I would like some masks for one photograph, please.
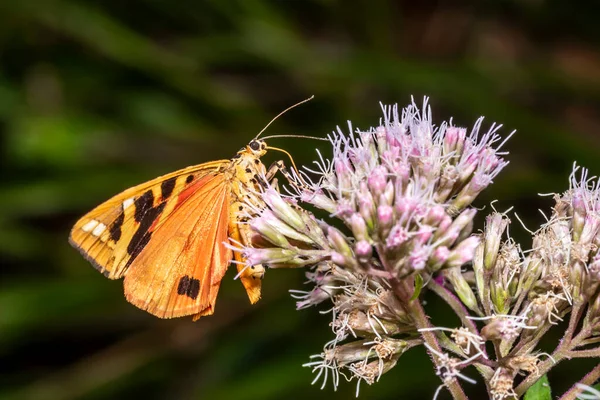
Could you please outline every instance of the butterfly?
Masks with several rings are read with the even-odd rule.
[[[261,282],[265,269],[261,264],[247,267],[243,254],[228,247],[229,240],[244,246],[251,246],[253,233],[244,221],[252,211],[248,205],[248,194],[258,192],[268,181],[273,183],[276,170],[284,170],[283,162],[279,161],[267,170],[261,159],[268,149],[283,150],[268,146],[264,140],[257,139],[260,133],[230,160],[219,160],[185,168],[130,188],[102,203],[77,221],[71,231],[69,241],[94,267],[110,279],[124,278],[125,297],[130,303],[160,318],[171,318],[192,315],[194,320],[214,313],[218,290],[230,261],[235,260],[239,277],[252,304],[257,302],[261,295]],[[278,117],[291,108],[310,100],[310,98],[283,111],[264,128],[261,133]],[[253,202],[261,200],[253,195]]]

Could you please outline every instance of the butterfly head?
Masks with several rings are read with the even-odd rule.
[[[238,153],[243,153],[247,155],[251,155],[258,158],[262,157],[267,151],[267,145],[265,141],[258,139],[251,140],[248,145]]]

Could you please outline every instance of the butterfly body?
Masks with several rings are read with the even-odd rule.
[[[194,319],[213,313],[217,295],[221,281],[232,258],[236,259],[240,278],[252,303],[259,301],[263,266],[245,267],[243,256],[226,245],[231,240],[250,246],[252,233],[245,221],[251,211],[247,209],[247,198],[250,192],[259,190],[268,172],[260,160],[268,148],[263,140],[253,140],[230,160],[220,160],[185,168],[126,190],[103,203],[77,221],[71,232],[70,241],[97,269],[110,279],[124,278],[125,295],[128,301],[156,316],[166,318],[194,315]]]

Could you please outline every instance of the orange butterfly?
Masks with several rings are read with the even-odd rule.
[[[133,304],[160,318],[170,318],[192,315],[194,319],[213,314],[217,295],[221,281],[231,260],[235,257],[240,278],[252,304],[260,299],[264,269],[260,264],[247,268],[242,254],[231,250],[227,245],[229,238],[246,246],[251,246],[252,232],[247,224],[240,224],[249,210],[244,201],[249,192],[259,190],[264,176],[268,182],[282,163],[267,171],[260,159],[268,149],[281,150],[267,146],[264,140],[257,140],[260,134],[230,160],[220,160],[189,167],[157,178],[126,190],[103,203],[77,221],[71,232],[69,240],[93,265],[109,279],[124,278],[125,298]],[[289,108],[307,102],[310,98]],[[287,109],[270,122],[267,127]]]

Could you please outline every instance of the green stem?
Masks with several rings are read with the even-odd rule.
[[[469,312],[462,302],[447,289],[432,279],[427,286],[450,306],[454,312],[460,319],[462,324],[466,327],[473,333],[479,335],[479,332],[476,325],[473,320],[468,318]]]
[[[567,352],[566,353],[567,356],[571,358],[595,358],[600,357],[600,348],[596,348],[592,349],[580,350],[575,350]]]
[[[583,328],[575,337],[572,337],[575,328],[571,329],[571,322],[575,319],[579,320],[578,316],[570,319],[570,325],[560,343],[551,356],[546,360],[538,364],[538,373],[529,375],[515,390],[519,397],[522,395],[536,382],[538,378],[546,373],[557,364],[566,358],[583,357],[600,357],[600,348],[573,351],[572,349],[577,348],[590,335],[590,327]],[[579,314],[579,310],[575,308],[576,313]],[[574,326],[578,325],[574,322]]]
[[[600,377],[600,364],[594,368],[583,378],[578,383],[589,386],[594,384]],[[575,400],[582,391],[577,384],[572,387],[562,396],[561,396],[560,400]]]
[[[569,341],[572,337],[577,326],[578,321],[580,320],[582,308],[580,303],[574,304],[572,308],[568,327],[563,337],[563,340]]]

